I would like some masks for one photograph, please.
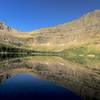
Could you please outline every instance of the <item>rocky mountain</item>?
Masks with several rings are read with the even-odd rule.
[[[75,20],[71,22],[56,26],[55,27],[45,28],[38,30],[30,32],[24,32],[26,33],[15,31],[14,30],[7,28],[9,29],[0,31],[0,43],[3,43],[11,45],[18,46],[22,47],[36,50],[49,51],[60,51],[68,48],[77,47],[84,45],[86,45],[93,48],[94,47],[95,49],[95,47],[99,49],[100,47],[100,10],[95,10],[97,11],[89,12],[88,14],[84,15],[78,19]]]

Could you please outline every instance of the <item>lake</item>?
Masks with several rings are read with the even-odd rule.
[[[58,86],[54,84],[51,82],[37,78],[38,77],[33,77],[32,75],[24,74],[19,74],[15,76],[6,80],[0,87],[0,96],[3,100],[7,98],[7,100],[9,99],[10,100],[16,100],[20,99],[25,100],[41,99],[46,100],[48,99],[53,100],[57,99],[58,100],[63,100],[61,99],[66,100],[66,99],[70,100],[68,99],[73,100],[80,100],[80,98],[72,92],[60,86]]]
[[[100,75],[99,70],[100,72],[99,61],[97,64],[97,61],[93,60],[91,65],[90,62],[92,61],[88,60],[86,65],[82,65],[74,62],[69,61],[63,58],[55,56],[31,56],[29,57],[22,57],[24,58],[18,57],[12,58],[4,57],[6,58],[0,60],[0,99],[3,100],[36,100],[40,99],[47,100],[100,100]],[[95,64],[96,61],[96,66]]]

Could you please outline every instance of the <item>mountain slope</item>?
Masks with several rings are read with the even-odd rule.
[[[42,29],[31,32],[26,32],[26,33],[15,31],[0,31],[0,44],[1,42],[5,43],[9,43],[9,45],[13,45],[31,49],[45,51],[60,51],[68,48],[77,47],[81,47],[79,46],[84,45],[88,47],[93,47],[99,49],[100,47],[100,10],[96,10],[96,11],[91,12],[74,21],[68,23],[62,24],[64,25],[59,25],[55,27],[47,28]]]
[[[40,48],[40,50],[60,50],[74,46],[75,46],[88,43],[93,42],[98,42],[98,43],[100,42],[99,37],[100,39],[100,10],[95,10],[97,11],[91,12],[89,13],[81,17],[81,18],[76,20],[69,23],[64,23],[66,24],[56,26],[56,27],[40,29],[41,30],[37,30],[37,34],[31,34],[32,37],[31,38],[28,42],[30,41],[30,46],[32,46],[32,47],[37,49]]]

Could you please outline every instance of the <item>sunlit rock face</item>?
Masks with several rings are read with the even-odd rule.
[[[0,22],[0,31],[2,31],[9,32],[13,30],[14,29],[12,29],[8,26],[6,25],[2,22]]]
[[[90,12],[87,14],[86,14],[78,19],[75,20],[71,22],[60,25],[58,25],[54,27],[49,28],[45,28],[38,30],[37,30],[30,32],[19,32],[15,30],[10,28],[11,27],[6,26],[2,23],[0,23],[0,26],[1,30],[5,30],[7,31],[0,32],[0,43],[4,42],[2,43],[6,44],[9,43],[9,45],[17,46],[20,45],[20,47],[28,48],[36,50],[49,51],[60,51],[67,48],[72,47],[81,46],[79,45],[87,44],[91,46],[92,45],[95,49],[95,46],[99,48],[100,48],[100,40],[99,42],[100,36],[100,10],[95,10],[97,11]]]
[[[6,79],[19,73],[28,73],[33,75],[34,76],[54,82],[56,84],[58,84],[74,92],[80,96],[81,96],[83,100],[92,100],[96,99],[98,100],[100,99],[99,94],[100,96],[100,77],[99,73],[98,73],[94,70],[88,67],[88,68],[82,66],[82,65],[70,62],[59,57],[27,57],[23,58],[20,58],[3,61],[1,62],[0,71],[0,81],[1,83],[5,81]],[[100,70],[99,66],[98,69],[99,70]]]

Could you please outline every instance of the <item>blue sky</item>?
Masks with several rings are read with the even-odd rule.
[[[80,17],[82,15],[83,15],[88,12],[98,9],[100,9],[100,0],[0,0],[0,21],[2,21],[6,23],[8,25],[20,31],[30,31],[35,30],[40,28],[49,27],[65,23]]]

